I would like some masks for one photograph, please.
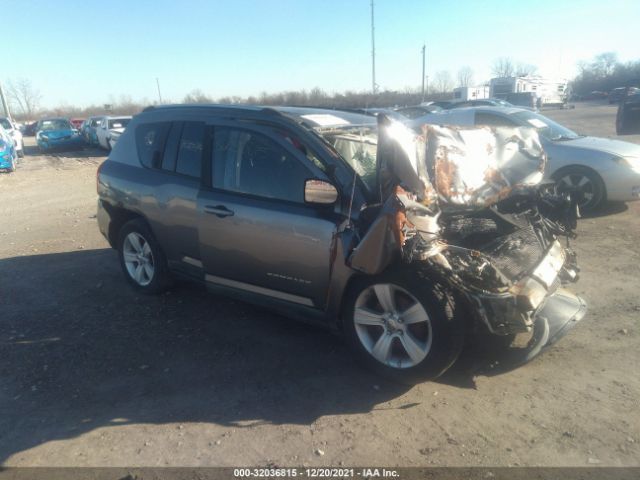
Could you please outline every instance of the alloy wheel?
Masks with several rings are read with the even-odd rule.
[[[431,348],[432,340],[431,321],[427,312],[419,301],[405,289],[393,284],[376,284],[368,287],[361,292],[355,303],[353,320],[357,336],[365,350],[379,362],[392,368],[409,368],[417,365],[426,358]]]
[[[131,232],[125,238],[123,245],[122,252],[125,265],[128,272],[131,277],[138,285],[143,286],[149,285],[153,279],[155,271],[154,260],[150,245],[144,237],[136,232]]]
[[[569,192],[577,190],[582,194],[582,196],[578,204],[580,208],[588,207],[596,200],[597,192],[597,187],[592,180],[585,174],[575,172],[577,173],[570,173],[565,175],[559,179],[557,185],[560,192]]]

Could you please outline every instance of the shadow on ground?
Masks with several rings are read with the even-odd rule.
[[[597,218],[615,214],[623,213],[629,209],[628,205],[623,202],[615,202],[611,201],[607,202],[595,211],[583,214],[582,215],[583,218]]]
[[[72,158],[77,159],[98,157],[103,158],[107,156],[108,152],[98,147],[86,145],[84,144],[71,149],[61,148],[52,149],[45,152],[40,151],[39,147],[35,145],[25,145],[24,148],[25,158],[43,155],[48,155],[63,158]]]
[[[249,305],[208,294],[201,286],[185,284],[162,296],[138,296],[124,281],[114,251],[107,249],[0,259],[0,432],[0,464],[11,455],[49,441],[74,437],[101,426],[138,423],[207,422],[238,428],[261,424],[308,424],[325,415],[369,412],[381,403],[402,396],[410,387],[387,383],[355,365],[340,339],[327,331],[303,325]],[[473,387],[473,377],[480,369],[466,359],[461,369],[454,368],[442,381],[461,387]]]

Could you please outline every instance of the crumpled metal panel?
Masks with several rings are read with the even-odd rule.
[[[546,156],[534,129],[501,127],[448,127],[425,125],[422,130],[426,148],[426,161],[428,168],[432,173],[432,183],[439,197],[442,207],[451,206],[478,208],[486,208],[509,196],[514,188],[538,185],[542,180],[546,162]]]

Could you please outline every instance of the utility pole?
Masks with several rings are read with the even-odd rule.
[[[162,104],[162,100],[160,88],[159,81],[158,77],[156,77],[157,89],[158,90],[159,104]]]
[[[370,5],[371,3],[371,33],[372,55],[372,91],[375,96],[377,89],[375,74],[375,46],[374,23],[374,0],[371,0]]]
[[[4,93],[1,83],[0,84],[0,97],[5,116],[11,119],[11,115],[9,109]]]
[[[425,58],[426,46],[427,45],[423,44],[422,51],[422,102],[426,101],[425,100]]]

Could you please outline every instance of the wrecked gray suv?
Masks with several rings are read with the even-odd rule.
[[[320,109],[207,106],[166,106],[147,109],[133,119],[98,172],[98,221],[100,230],[117,251],[126,279],[137,291],[155,293],[167,288],[176,276],[200,281],[212,290],[272,307],[290,316],[326,325],[342,333],[359,358],[376,371],[408,383],[439,376],[457,359],[465,340],[484,334],[511,341],[517,333],[525,335],[521,357],[526,361],[562,335],[585,315],[585,302],[561,287],[577,279],[578,268],[568,240],[574,236],[577,203],[566,193],[558,195],[541,183],[546,157],[533,128],[463,128],[426,126],[414,132],[393,119]]]

